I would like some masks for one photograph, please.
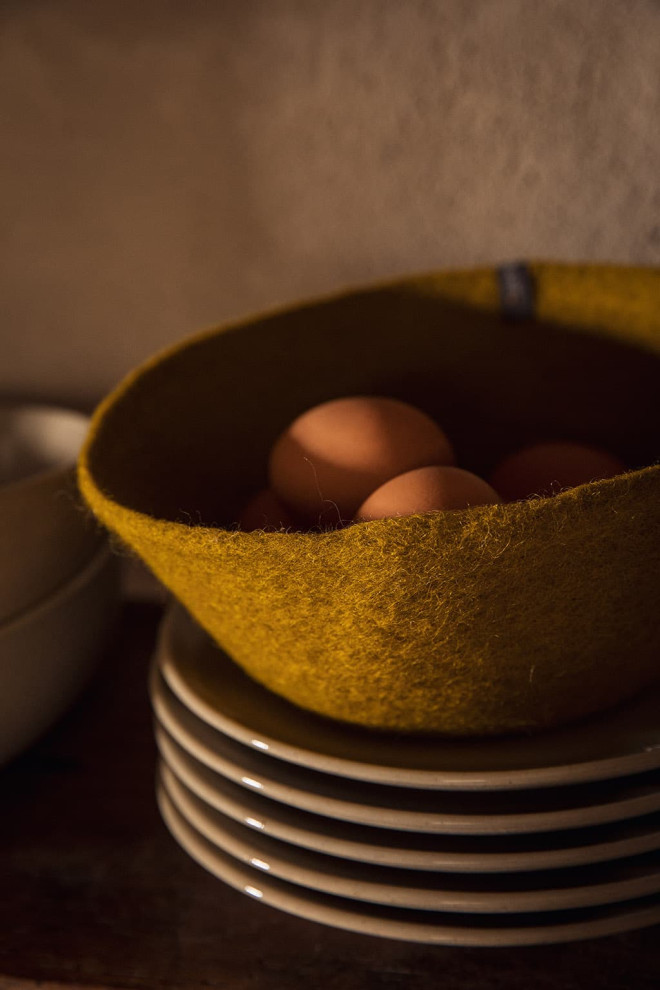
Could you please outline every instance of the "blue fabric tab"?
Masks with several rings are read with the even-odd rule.
[[[501,307],[504,315],[509,318],[516,319],[528,319],[534,316],[536,297],[534,279],[531,271],[525,263],[511,263],[499,267],[497,271]]]

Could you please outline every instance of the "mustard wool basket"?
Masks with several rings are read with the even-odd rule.
[[[626,700],[660,675],[660,271],[617,267],[534,264],[525,269],[534,291],[534,309],[507,305],[507,283],[495,269],[435,274],[379,285],[261,315],[188,338],[135,370],[97,409],[79,464],[79,487],[96,516],[142,559],[239,666],[272,691],[315,713],[378,729],[469,735],[530,731],[583,717]],[[628,465],[622,476],[530,501],[372,521],[333,531],[241,533],[235,521],[246,500],[266,483],[268,448],[298,413],[324,400],[351,394],[387,395],[410,401],[432,415],[449,435],[461,466],[486,475],[502,456],[530,441],[565,438],[606,447]]]

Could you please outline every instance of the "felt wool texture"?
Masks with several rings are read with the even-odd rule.
[[[133,372],[97,409],[79,463],[79,487],[92,510],[123,544],[139,555],[226,652],[255,679],[299,706],[330,717],[377,729],[468,735],[531,731],[587,716],[629,698],[660,675],[660,451],[660,272],[650,269],[534,264],[538,315],[530,320],[508,321],[500,313],[495,270],[426,275],[355,291],[248,319],[188,338]],[[624,475],[524,502],[377,520],[332,530],[240,532],[235,521],[245,500],[265,484],[268,449],[297,414],[317,403],[348,394],[390,395],[414,403],[435,418],[453,441],[460,466],[485,474],[505,455],[530,440],[565,439],[605,446],[629,467]]]

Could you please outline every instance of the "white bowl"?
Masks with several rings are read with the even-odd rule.
[[[117,615],[119,600],[119,561],[105,543],[80,572],[45,601],[13,621],[0,626],[0,765],[7,762],[41,736],[71,704],[86,684],[106,645]]]
[[[4,403],[0,407],[0,623],[6,622],[45,598],[78,572],[100,546],[100,530],[79,497],[75,475],[75,463],[90,421],[84,414],[57,407]]]

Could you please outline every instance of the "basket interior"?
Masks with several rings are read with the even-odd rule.
[[[326,399],[353,394],[381,394],[410,401],[434,417],[449,435],[461,466],[485,475],[502,456],[531,441],[567,439],[606,447],[634,470],[659,461],[660,357],[650,350],[594,332],[539,320],[510,321],[497,314],[397,286],[332,299],[267,316],[225,331],[202,335],[141,372],[103,417],[90,453],[90,469],[97,485],[119,503],[154,518],[231,529],[245,500],[266,483],[267,452],[280,432],[298,413]]]

